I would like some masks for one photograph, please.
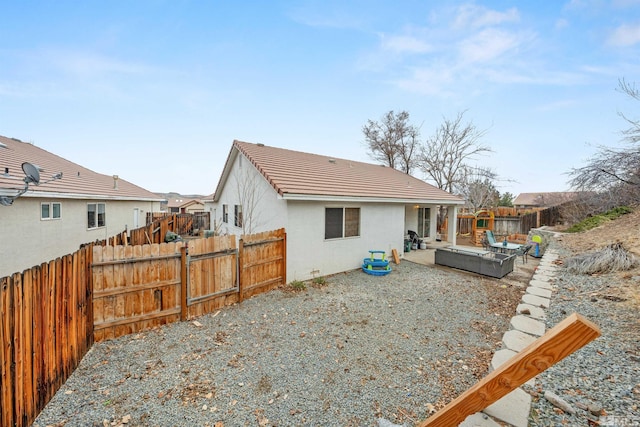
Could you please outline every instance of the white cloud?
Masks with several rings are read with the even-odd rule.
[[[414,67],[411,72],[411,75],[406,78],[396,80],[394,83],[400,88],[407,91],[430,95],[447,96],[450,91],[446,89],[452,85],[457,77],[455,72],[452,68],[442,65],[441,66],[425,67]]]
[[[559,18],[561,19],[556,20],[555,24],[555,28],[560,30],[566,28],[570,26],[570,24],[568,20],[563,18]]]
[[[488,9],[484,7],[473,4],[466,4],[458,7],[458,13],[453,24],[453,28],[461,29],[489,27],[505,23],[511,23],[520,21],[519,11],[515,8],[511,8],[504,12],[497,11]]]
[[[142,74],[151,70],[151,67],[133,62],[127,62],[91,52],[63,51],[49,51],[45,55],[53,65],[59,69],[72,74],[81,75],[92,75],[117,73],[118,74]]]
[[[516,34],[509,32],[496,29],[485,29],[459,43],[459,53],[463,62],[486,62],[497,58],[517,48],[521,42]]]
[[[623,24],[617,28],[613,31],[608,40],[608,44],[615,46],[632,46],[636,44],[640,43],[640,24],[630,25],[632,24]]]
[[[382,49],[400,53],[425,53],[431,51],[432,47],[426,42],[416,37],[407,35],[389,36],[382,35],[381,40],[381,45]]]

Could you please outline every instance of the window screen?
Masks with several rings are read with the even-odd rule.
[[[343,208],[326,208],[325,213],[325,239],[342,238],[343,212]]]

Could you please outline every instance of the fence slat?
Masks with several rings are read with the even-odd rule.
[[[207,313],[240,300],[240,289],[248,290],[241,296],[246,297],[270,290],[284,283],[286,276],[286,234],[283,229],[243,237],[247,247],[238,251],[235,236],[219,236],[189,241],[189,253],[194,258],[187,263],[187,247],[182,243],[133,244],[136,235],[146,237],[153,230],[147,229],[129,231],[130,246],[124,234],[108,238],[112,246],[86,245],[74,253],[0,280],[0,426],[29,426],[75,369],[94,342]],[[160,242],[160,232],[171,226],[194,226],[174,214],[151,237]]]

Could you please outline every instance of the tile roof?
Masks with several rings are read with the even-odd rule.
[[[580,192],[543,192],[539,193],[520,193],[513,201],[514,205],[534,206],[541,207],[548,207],[558,205],[568,201],[574,200],[584,193]]]
[[[51,153],[30,143],[23,142],[17,139],[0,136],[0,194],[10,195],[23,188],[25,175],[21,166],[25,161],[40,168],[40,185],[30,184],[29,191],[21,197],[55,197],[84,199],[89,198],[120,200],[131,200],[162,201],[161,197],[121,178],[115,179],[114,176],[100,174]],[[62,179],[43,183],[59,172],[63,173]]]
[[[241,153],[250,161],[281,196],[286,199],[322,200],[339,199],[350,199],[412,203],[433,203],[464,204],[462,199],[423,181],[389,167],[314,154],[266,146],[262,144],[255,144],[235,140],[232,147],[216,192],[216,200],[230,172],[230,168],[236,156]]]

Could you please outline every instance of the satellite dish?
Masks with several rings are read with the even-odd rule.
[[[26,162],[22,164],[22,169],[26,176],[24,180],[26,184],[32,183],[39,184],[40,179],[40,175],[37,167],[30,163]]]

